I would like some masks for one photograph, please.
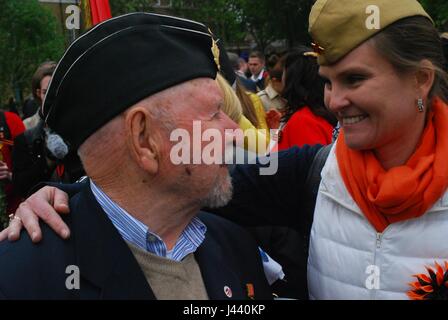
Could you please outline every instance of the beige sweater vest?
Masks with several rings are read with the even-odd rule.
[[[205,288],[200,269],[196,261],[193,253],[189,254],[181,261],[176,261],[155,255],[144,250],[128,242],[127,243],[137,261],[147,280],[149,285],[157,299],[162,300],[209,300],[208,295]]]

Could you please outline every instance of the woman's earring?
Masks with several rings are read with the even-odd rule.
[[[418,100],[418,110],[419,112],[423,112],[424,111],[424,107],[423,100],[424,99],[420,98]]]

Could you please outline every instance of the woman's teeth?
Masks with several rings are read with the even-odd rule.
[[[343,125],[350,125],[355,124],[367,118],[368,117],[364,115],[362,116],[344,117],[343,120]]]

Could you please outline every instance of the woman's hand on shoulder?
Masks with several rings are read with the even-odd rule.
[[[68,195],[63,191],[54,187],[47,186],[40,189],[24,201],[20,205],[10,222],[9,226],[0,233],[0,241],[7,239],[14,242],[20,238],[20,232],[24,226],[33,242],[38,244],[42,239],[42,233],[39,224],[39,218],[56,232],[61,238],[66,239],[70,236],[70,231],[68,227],[63,221],[60,215],[69,213],[68,199]]]

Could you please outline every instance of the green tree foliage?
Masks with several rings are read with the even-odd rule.
[[[250,1],[251,0],[235,0],[237,3],[237,7],[241,9],[244,24],[257,43],[260,48],[264,49],[269,42],[278,39],[286,39],[290,47],[299,44],[308,43],[310,39],[307,31],[308,23],[308,15],[315,0],[284,0],[280,2],[276,0]]]
[[[181,15],[200,21],[211,27],[214,32],[224,39],[226,43],[238,43],[242,41],[248,33],[250,34],[256,42],[259,48],[263,50],[272,41],[279,39],[287,39],[289,46],[293,46],[298,43],[308,42],[309,38],[307,31],[308,20],[308,16],[313,0],[284,0],[280,2],[277,0],[261,0],[257,1],[249,0],[197,0],[193,1],[177,0],[172,0],[173,6]]]
[[[148,0],[110,0],[109,2],[111,7],[112,15],[115,16],[124,14],[132,12],[150,12],[154,3],[154,1]]]
[[[31,78],[35,70],[40,63],[46,60],[58,60],[61,56],[64,50],[64,37],[58,30],[56,18],[36,0],[0,0],[0,97],[4,99],[13,92],[22,92],[24,88],[29,88]]]
[[[442,31],[448,31],[448,0],[420,0],[420,2],[429,14],[434,20],[438,28]]]
[[[215,34],[224,40],[225,43],[237,43],[242,41],[246,34],[242,18],[242,13],[236,6],[236,1],[232,0],[196,0],[192,1],[178,0],[173,0],[172,3],[174,12],[178,15],[206,24],[211,30]]]

